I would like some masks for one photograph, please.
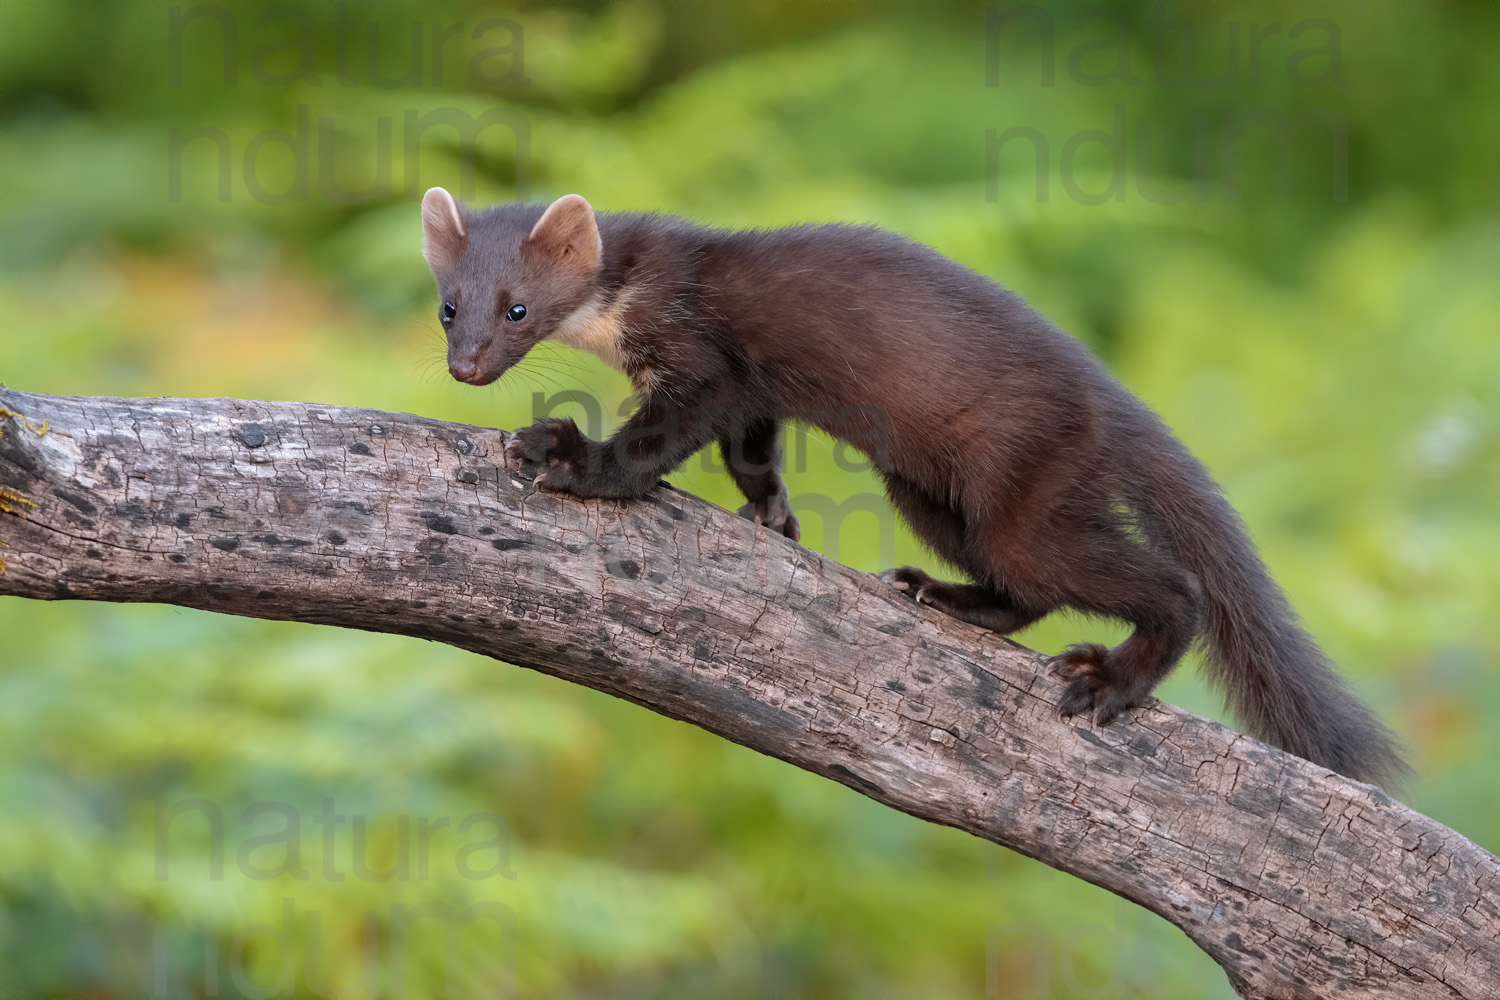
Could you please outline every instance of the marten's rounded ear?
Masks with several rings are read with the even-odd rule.
[[[527,244],[550,254],[561,264],[585,272],[592,272],[599,267],[602,255],[602,244],[592,208],[584,198],[576,194],[568,194],[558,199],[548,207],[527,238]]]
[[[423,253],[430,267],[439,267],[449,265],[461,256],[467,244],[467,233],[460,207],[451,194],[441,187],[433,187],[426,192],[422,201]]]

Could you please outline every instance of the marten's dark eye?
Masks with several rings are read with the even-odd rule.
[[[445,324],[451,322],[456,315],[456,305],[451,301],[444,301],[440,314],[442,320]]]
[[[518,322],[525,318],[527,314],[527,309],[525,305],[519,304],[511,306],[507,312],[506,316],[509,321]]]

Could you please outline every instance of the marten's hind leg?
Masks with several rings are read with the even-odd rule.
[[[917,567],[900,567],[884,571],[879,578],[918,601],[964,621],[1002,633],[1016,631],[1042,618],[1054,608],[1040,604],[1020,602],[998,588],[981,583],[963,584],[939,581]],[[981,581],[993,579],[993,575],[975,564],[973,558],[974,542],[960,513],[936,500],[911,482],[893,474],[884,476],[889,496],[917,536],[944,560],[969,571],[972,578]]]
[[[1060,706],[1064,715],[1092,713],[1097,724],[1106,725],[1126,709],[1142,704],[1187,651],[1198,632],[1202,609],[1202,593],[1198,578],[1166,556],[1136,544],[1113,532],[1099,531],[1078,540],[1086,543],[1071,548],[1077,558],[1060,567],[1066,577],[1056,582],[1065,588],[1064,603],[1085,613],[1122,619],[1134,626],[1133,634],[1112,650],[1094,643],[1075,644],[1053,659],[1054,669],[1069,682]]]
[[[1004,634],[1020,630],[1045,616],[1049,610],[1021,606],[1008,596],[994,589],[980,585],[962,584],[937,580],[916,567],[899,567],[880,573],[880,579],[913,598],[917,603],[926,604],[963,621]]]

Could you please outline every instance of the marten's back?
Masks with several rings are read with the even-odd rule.
[[[726,318],[749,362],[772,375],[789,415],[819,423],[836,436],[852,437],[861,414],[875,411],[865,435],[886,435],[894,466],[944,467],[983,471],[984,465],[1013,464],[1087,434],[1103,412],[1120,404],[1123,391],[1083,345],[1055,328],[1014,293],[923,245],[877,228],[826,225],[741,233],[710,233],[701,270],[713,312]]]

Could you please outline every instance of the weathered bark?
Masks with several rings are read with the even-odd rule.
[[[322,623],[431,638],[605,691],[835,780],[894,808],[986,838],[1121,894],[1177,924],[1224,968],[1244,997],[1500,997],[1500,860],[1382,793],[1161,703],[1103,729],[1056,715],[1060,687],[1034,652],[911,603],[874,580],[669,487],[635,503],[584,501],[539,492],[503,469],[504,432],[390,413],[293,403],[52,397],[0,389],[1,596],[172,603],[239,615]]]

